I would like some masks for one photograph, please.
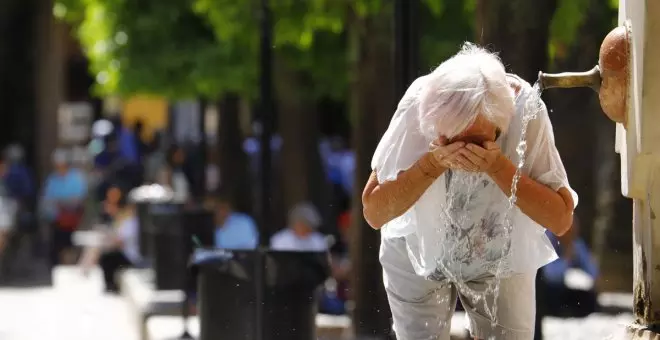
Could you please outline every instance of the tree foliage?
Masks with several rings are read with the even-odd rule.
[[[248,92],[255,79],[255,67],[249,64],[255,60],[253,55],[242,53],[251,42],[246,40],[223,44],[217,41],[209,24],[193,12],[191,1],[169,0],[61,0],[53,11],[74,24],[75,31],[90,61],[91,72],[96,75],[97,89],[101,94],[119,94],[152,93],[174,98],[197,96],[215,96],[225,91]]]
[[[558,0],[558,6],[554,14],[550,29],[550,41],[549,46],[550,60],[565,58],[569,50],[577,39],[580,29],[585,21],[589,6],[593,5],[590,0]],[[606,5],[615,11],[618,7],[618,0],[609,0]],[[612,26],[615,27],[617,18],[614,16]]]
[[[420,42],[420,64],[424,73],[437,66],[443,61],[456,53],[462,43],[466,41],[472,41],[474,36],[474,18],[475,14],[476,0],[458,1],[428,0],[422,0],[423,8],[419,11],[420,17],[420,31],[421,35]]]

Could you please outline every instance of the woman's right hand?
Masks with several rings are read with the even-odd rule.
[[[474,165],[463,155],[458,151],[465,146],[465,142],[459,141],[449,144],[447,138],[441,137],[430,144],[430,151],[434,158],[436,164],[444,168],[470,171],[474,171]]]

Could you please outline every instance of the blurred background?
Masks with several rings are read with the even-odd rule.
[[[391,322],[378,261],[379,234],[362,219],[360,195],[370,171],[371,156],[408,84],[457,52],[463,41],[473,41],[499,53],[508,70],[533,84],[540,71],[554,72],[588,70],[598,63],[598,50],[605,35],[617,24],[618,1],[593,0],[2,0],[0,11],[0,145],[3,150],[0,171],[0,339],[176,339],[186,331],[180,313],[187,315],[190,335],[204,339],[234,338],[245,329],[268,329],[281,318],[288,320],[283,333],[260,331],[244,339],[307,339],[286,333],[304,324],[326,339],[387,338]],[[579,332],[607,331],[608,325],[632,320],[632,204],[620,194],[619,157],[614,151],[615,125],[602,114],[596,93],[589,89],[547,91],[544,95],[559,149],[572,185],[580,197],[574,234],[560,242],[559,253],[570,253],[542,277],[539,293],[563,299],[539,299],[545,338],[594,339]],[[238,300],[232,306],[207,287],[222,287],[241,275],[224,269],[224,280],[204,273],[207,267],[184,268],[193,247],[237,250],[231,261],[216,252],[211,255],[247,267],[256,290],[232,293]],[[243,320],[254,320],[232,331],[226,321],[239,305],[268,300],[266,312],[254,307]],[[456,316],[454,336],[464,338],[463,319]],[[307,251],[309,258],[279,256],[276,252]],[[290,294],[304,285],[309,292],[303,297]],[[330,260],[311,255],[329,250]]]

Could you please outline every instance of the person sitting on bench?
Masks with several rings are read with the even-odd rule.
[[[322,219],[317,209],[311,203],[303,202],[294,206],[289,213],[288,220],[288,227],[278,232],[271,237],[270,242],[271,250],[282,251],[323,252],[328,250],[328,244],[324,235],[317,231],[322,223]]]
[[[547,298],[547,314],[562,317],[584,317],[596,311],[598,306],[597,299],[597,293],[593,284],[587,283],[587,287],[574,287],[566,279],[569,269],[576,269],[594,282],[598,275],[598,268],[588,248],[583,239],[579,237],[579,225],[577,216],[574,216],[574,224],[567,234],[557,237],[548,233],[549,238],[560,257],[543,268],[544,293]]]
[[[122,197],[118,203],[117,209],[113,217],[113,227],[110,231],[105,250],[99,260],[99,264],[103,272],[105,287],[107,292],[115,293],[119,291],[116,279],[117,272],[121,269],[138,265],[142,260],[139,250],[138,231],[138,222],[133,204],[128,204],[126,198]]]

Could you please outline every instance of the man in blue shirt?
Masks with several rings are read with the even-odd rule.
[[[579,225],[576,217],[574,217],[574,225],[566,235],[558,238],[550,232],[546,232],[558,255],[558,259],[542,268],[543,279],[547,296],[547,308],[550,315],[570,317],[583,317],[597,310],[597,293],[594,286],[586,289],[577,289],[566,285],[565,278],[570,268],[582,271],[595,282],[598,275],[598,269],[584,240],[579,237]]]
[[[234,211],[232,204],[227,197],[221,197],[216,205],[216,221],[215,244],[217,248],[236,250],[253,250],[257,248],[259,241],[259,233],[255,222],[249,215]]]

